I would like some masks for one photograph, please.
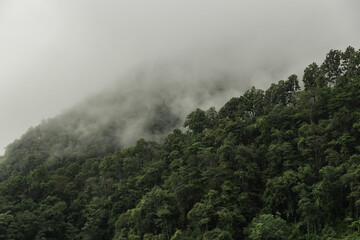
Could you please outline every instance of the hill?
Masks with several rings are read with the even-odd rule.
[[[30,130],[20,139],[9,145],[1,165],[0,202],[0,239],[222,239],[359,239],[360,167],[360,51],[349,46],[345,51],[331,50],[322,64],[311,63],[305,70],[303,78],[304,90],[300,90],[298,78],[295,74],[272,85],[266,90],[251,88],[241,96],[232,98],[217,112],[214,107],[207,110],[197,109],[187,115],[184,125],[188,130],[175,129],[160,143],[140,139],[132,146],[121,148],[114,143],[114,131],[126,117],[114,122],[105,122],[104,127],[82,132],[82,123],[88,130],[100,115],[107,115],[99,104],[100,114],[89,115],[69,112],[61,117],[47,121]],[[179,120],[174,112],[171,104],[159,105],[149,109],[159,109],[148,126],[149,132],[173,128]],[[135,105],[135,114],[142,111]],[[131,122],[140,115],[130,116]],[[158,119],[165,120],[165,125]]]
[[[5,165],[4,176],[23,175],[28,173],[42,163],[51,169],[82,158],[103,157],[117,149],[121,149],[135,144],[138,139],[142,138],[160,142],[175,128],[181,128],[183,120],[189,112],[199,106],[222,105],[228,98],[229,93],[234,92],[229,88],[244,89],[247,81],[237,81],[231,76],[220,71],[210,70],[206,73],[194,70],[187,66],[173,64],[167,65],[163,64],[146,68],[136,69],[114,86],[86,99],[55,117],[43,121],[38,126],[30,128],[21,138],[15,141],[7,147],[4,156]]]

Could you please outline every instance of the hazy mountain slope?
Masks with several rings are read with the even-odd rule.
[[[97,135],[83,135],[69,130],[59,130],[64,119],[56,118],[31,130],[10,146],[6,156],[5,164],[1,164],[4,179],[0,182],[0,239],[63,239],[166,240],[187,239],[233,240],[242,239],[256,240],[267,239],[359,239],[360,157],[360,51],[350,47],[345,51],[331,50],[321,66],[314,63],[305,68],[303,80],[305,90],[300,90],[297,75],[291,75],[287,80],[272,84],[267,90],[251,88],[242,95],[231,99],[217,112],[213,107],[207,110],[197,109],[188,114],[184,122],[187,132],[176,129],[166,136],[162,143],[140,139],[132,146],[122,149],[111,149],[106,142],[112,137],[113,130]],[[91,117],[83,113],[76,112],[66,116],[70,125],[79,126],[78,122],[84,120],[87,126],[92,126]],[[57,159],[49,153],[49,148],[66,149],[69,143],[80,147]],[[93,141],[105,142],[101,145],[86,145]],[[23,169],[21,163],[32,164]],[[45,159],[45,164],[39,163],[40,159]]]
[[[139,69],[129,74],[118,84],[107,90],[89,98],[53,118],[44,121],[39,125],[30,129],[19,139],[7,147],[4,159],[6,166],[6,174],[14,175],[27,173],[38,165],[44,163],[48,166],[56,165],[86,157],[101,157],[117,149],[133,144],[140,138],[159,141],[175,127],[181,127],[187,113],[198,107],[206,107],[221,105],[232,94],[241,92],[247,84],[244,80],[232,77],[224,73],[211,70],[205,73],[196,71],[188,67],[180,65],[161,65]]]

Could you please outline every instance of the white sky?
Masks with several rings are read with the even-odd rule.
[[[262,69],[271,64],[280,77],[285,78],[291,73],[300,74],[306,65],[314,61],[322,61],[326,53],[331,49],[343,49],[348,46],[360,47],[360,22],[359,15],[360,5],[358,0],[272,0],[180,0],[38,0],[0,0],[0,155],[5,146],[20,136],[31,126],[37,125],[41,120],[54,116],[89,95],[108,87],[131,69],[140,65],[152,64],[165,59],[182,59],[186,61],[201,62],[202,66],[216,67],[232,72]],[[279,79],[261,79],[253,83],[258,87],[266,88],[269,81],[278,81]]]

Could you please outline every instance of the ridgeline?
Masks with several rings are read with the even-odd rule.
[[[79,126],[83,115],[74,113],[46,121],[31,129],[7,148],[0,165],[0,239],[45,239],[184,240],[207,239],[211,240],[262,239],[360,239],[360,51],[349,46],[345,51],[331,50],[322,64],[311,63],[305,70],[303,77],[303,90],[300,89],[298,77],[294,75],[271,85],[266,91],[252,88],[239,97],[234,97],[217,111],[213,108],[206,110],[197,109],[188,115],[184,123],[186,133],[176,128],[160,143],[141,139],[133,146],[122,149],[115,143],[114,126],[111,121],[98,132],[81,136],[63,126],[65,117],[68,125]],[[167,105],[158,105],[151,123],[147,125],[148,131],[162,131],[175,125],[178,120]],[[91,123],[97,119],[86,118]]]

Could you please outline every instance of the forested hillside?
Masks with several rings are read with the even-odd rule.
[[[20,138],[7,147],[5,154],[6,164],[5,175],[13,175],[26,174],[40,164],[55,168],[68,162],[75,161],[80,158],[102,157],[118,149],[134,145],[138,139],[143,138],[160,142],[175,128],[183,126],[183,121],[189,112],[199,106],[212,106],[211,103],[222,104],[230,97],[232,92],[230,86],[236,89],[246,89],[247,81],[241,81],[237,83],[233,76],[216,70],[209,70],[209,74],[194,70],[190,67],[173,64],[152,66],[135,69],[108,89],[104,89],[97,94],[89,97],[55,117],[43,121],[40,125],[31,128]],[[186,76],[180,76],[186,70]]]
[[[114,143],[114,127],[109,120],[100,133],[81,135],[61,127],[65,117],[55,118],[29,130],[22,138],[9,145],[1,161],[0,206],[0,239],[82,239],[151,240],[208,239],[212,240],[261,239],[360,239],[360,51],[349,46],[345,51],[331,50],[322,64],[311,63],[304,71],[302,91],[296,74],[271,85],[266,91],[251,87],[242,96],[233,98],[217,111],[213,108],[206,110],[196,109],[187,116],[184,123],[186,131],[176,129],[159,143],[141,139],[133,146],[122,149]],[[155,119],[148,125],[149,131],[157,131],[175,125],[178,120],[166,105],[160,105],[157,112],[163,117]],[[66,127],[71,123],[77,127],[81,127],[82,115],[66,114]],[[85,119],[96,122],[96,118]]]

